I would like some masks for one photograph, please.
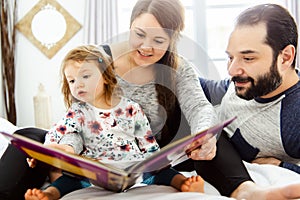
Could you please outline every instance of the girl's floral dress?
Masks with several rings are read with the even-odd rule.
[[[73,103],[67,113],[46,135],[45,144],[55,143],[62,144],[66,144],[72,146],[77,154],[81,154],[84,156],[104,162],[115,161],[140,161],[160,149],[151,131],[149,122],[141,108],[138,104],[129,99],[122,97],[120,103],[114,108],[107,110],[97,108],[87,103],[79,102]]]

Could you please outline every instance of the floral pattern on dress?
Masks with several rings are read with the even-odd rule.
[[[149,122],[141,108],[138,104],[129,99],[123,97],[117,106],[109,110],[98,109],[86,103],[78,102],[72,104],[72,105],[66,114],[46,135],[46,144],[51,143],[55,143],[71,145],[77,154],[83,154],[84,156],[103,161],[108,161],[112,160],[117,161],[131,161],[142,160],[159,150],[159,147],[152,133]]]

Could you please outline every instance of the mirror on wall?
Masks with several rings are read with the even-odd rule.
[[[56,1],[54,0],[41,0],[16,24],[16,28],[31,42],[43,53],[50,59],[81,29],[82,26]]]

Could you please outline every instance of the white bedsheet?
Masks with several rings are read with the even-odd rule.
[[[66,195],[61,199],[66,200],[109,200],[144,200],[148,199],[163,200],[176,200],[183,199],[187,200],[202,199],[204,200],[233,199],[222,196],[218,193],[216,189],[209,184],[205,182],[205,194],[197,193],[183,192],[179,192],[171,187],[167,186],[161,186],[155,185],[147,186],[138,184],[132,188],[125,192],[121,193],[115,193],[96,187],[92,187],[79,190]],[[270,165],[262,165],[245,163],[246,166],[252,177],[257,184],[261,186],[280,186],[295,183],[300,183],[300,175],[293,172],[289,170],[274,166]],[[195,173],[193,172],[191,173],[183,173],[186,175],[191,175]]]

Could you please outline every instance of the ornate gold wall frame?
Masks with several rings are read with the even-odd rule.
[[[50,59],[81,29],[82,26],[56,1],[54,0],[41,0],[16,24],[16,28],[31,42],[43,53]]]

